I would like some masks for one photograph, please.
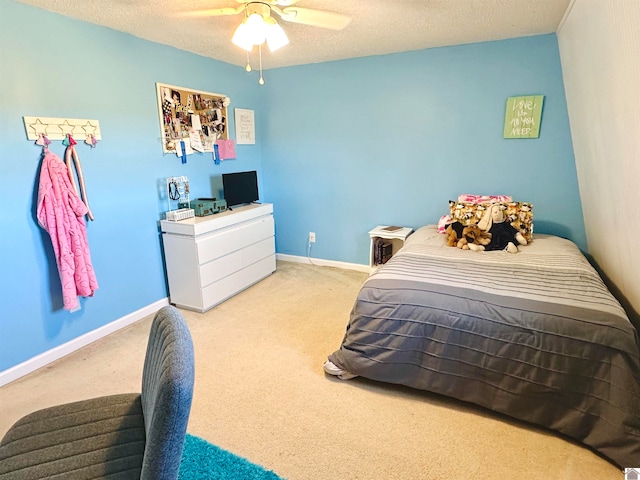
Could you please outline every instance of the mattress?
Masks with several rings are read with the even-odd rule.
[[[404,385],[458,398],[567,435],[589,446],[621,467],[635,466],[640,458],[640,352],[637,332],[624,311],[574,243],[559,237],[537,234],[534,241],[516,254],[501,252],[474,252],[445,246],[445,235],[437,233],[435,226],[425,226],[416,231],[394,257],[363,284],[354,305],[342,344],[329,358],[339,369],[370,379]]]

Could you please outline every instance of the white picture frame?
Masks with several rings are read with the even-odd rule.
[[[242,145],[255,144],[255,116],[253,110],[235,108],[234,110],[236,137],[236,145]]]

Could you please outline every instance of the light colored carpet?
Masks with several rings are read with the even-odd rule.
[[[279,261],[277,273],[204,314],[184,311],[195,343],[196,382],[188,431],[291,480],[390,480],[445,480],[465,478],[500,480],[518,478],[554,480],[621,479],[623,472],[585,447],[550,432],[448,398],[392,385],[357,379],[342,381],[325,375],[321,366],[329,354],[339,347],[355,296],[366,275],[359,272]],[[140,390],[141,374],[150,322],[149,317],[0,389],[0,436],[21,416],[36,409],[100,395]]]

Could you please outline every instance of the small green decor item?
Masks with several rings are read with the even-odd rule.
[[[503,138],[539,138],[541,117],[544,98],[543,94],[535,96],[529,96],[509,97],[507,101],[505,116],[504,133]]]

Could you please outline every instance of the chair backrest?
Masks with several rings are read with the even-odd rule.
[[[193,394],[194,374],[194,354],[191,336],[183,317],[177,309],[167,306],[158,311],[152,323],[144,366],[142,384],[142,405],[146,434],[146,441],[141,480],[173,480],[177,479]]]

